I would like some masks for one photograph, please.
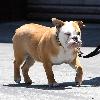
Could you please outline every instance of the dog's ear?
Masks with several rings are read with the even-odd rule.
[[[64,24],[64,22],[58,19],[54,18],[52,18],[52,22],[54,25],[55,26],[58,28],[62,27]]]
[[[82,22],[84,21],[73,21],[78,24],[80,28],[85,27],[84,23]]]

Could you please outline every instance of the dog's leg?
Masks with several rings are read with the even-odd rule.
[[[14,63],[14,80],[16,83],[20,83],[21,79],[20,72],[20,66],[22,63],[21,59],[20,61],[15,60]]]
[[[16,83],[20,83],[21,79],[20,72],[20,67],[24,60],[24,54],[23,50],[19,44],[17,42],[19,41],[15,40],[13,42],[14,56],[15,60],[14,61],[14,80]]]
[[[47,62],[43,63],[46,74],[48,81],[49,86],[57,86],[58,85],[54,78],[54,75],[52,69],[52,64],[50,62]]]
[[[75,80],[76,86],[80,86],[82,82],[82,78],[83,74],[82,65],[80,64],[79,57],[78,57],[70,64],[72,67],[73,68],[76,70],[76,75]]]
[[[29,69],[34,63],[35,62],[34,59],[33,59],[29,56],[27,56],[27,57],[22,67],[21,67],[24,79],[25,83],[28,84],[32,84],[32,80],[30,78],[28,74]]]

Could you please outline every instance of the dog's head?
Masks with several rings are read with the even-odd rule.
[[[82,21],[68,21],[64,22],[55,18],[52,18],[52,21],[55,26],[56,26],[57,30],[57,35],[62,46],[65,47],[71,47],[69,48],[77,47],[81,46],[82,43],[81,38],[81,28],[84,26]]]

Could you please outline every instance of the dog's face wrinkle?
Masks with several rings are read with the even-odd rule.
[[[71,21],[69,22],[65,22],[65,23],[62,27],[58,29],[58,34],[57,32],[59,40],[62,45],[66,45],[67,47],[68,43],[69,41],[70,43],[70,40],[74,39],[72,38],[76,36],[77,37],[79,41],[81,41],[80,38],[81,34],[80,36],[81,31],[80,33],[80,27],[79,29],[78,24],[74,23],[76,24],[72,24],[75,22]],[[70,35],[69,36],[69,34],[70,34]],[[75,42],[75,41],[74,40],[74,42]]]

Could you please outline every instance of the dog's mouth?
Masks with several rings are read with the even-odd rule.
[[[81,47],[82,43],[83,42],[77,41],[79,42],[74,41],[74,42],[67,43],[69,44],[68,47],[71,48],[76,48]]]

